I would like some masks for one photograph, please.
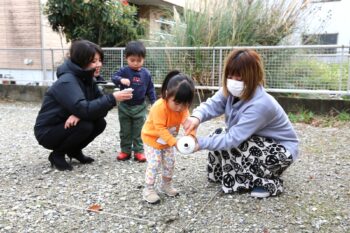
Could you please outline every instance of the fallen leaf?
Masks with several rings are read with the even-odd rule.
[[[98,213],[98,212],[102,211],[102,207],[98,204],[93,204],[89,206],[87,210],[88,211],[94,212]]]
[[[312,119],[311,124],[312,126],[319,127],[321,125],[321,121],[316,119]]]

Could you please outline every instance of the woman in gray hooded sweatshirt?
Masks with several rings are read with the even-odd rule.
[[[283,182],[280,176],[297,158],[299,141],[291,123],[283,109],[275,99],[264,90],[265,79],[264,68],[260,55],[252,49],[238,49],[231,52],[226,59],[224,70],[223,87],[205,102],[195,109],[190,117],[186,121],[184,127],[187,134],[201,123],[224,114],[226,127],[218,129],[209,136],[197,138],[196,150],[209,149],[207,169],[209,181],[220,182],[225,193],[237,192],[251,189],[251,196],[261,198],[278,195],[283,192]]]

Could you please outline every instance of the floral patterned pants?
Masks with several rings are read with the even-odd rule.
[[[271,195],[276,196],[283,192],[283,181],[280,177],[285,169],[289,167],[292,164],[293,160],[291,153],[285,149],[284,145],[278,144],[271,138],[252,135],[252,137],[242,143],[236,148],[232,148],[228,151],[224,150],[218,151],[210,151],[208,155],[208,162],[207,169],[209,181],[217,182],[221,182],[223,191],[226,193],[238,192],[251,189],[254,187],[259,186],[263,187],[269,191]],[[220,128],[210,135],[226,133],[226,129]]]
[[[170,180],[172,179],[174,171],[175,159],[175,148],[171,147],[164,149],[159,150],[152,147],[144,143],[144,148],[147,161],[147,165],[145,177],[145,181],[147,186],[153,186],[155,183],[158,171],[160,170],[160,167],[162,167],[162,177],[164,177]]]

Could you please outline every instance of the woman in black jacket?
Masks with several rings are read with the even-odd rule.
[[[116,101],[124,101],[132,98],[132,93],[125,91],[121,91],[103,95],[99,89],[94,79],[99,73],[102,66],[103,56],[103,52],[99,46],[87,40],[77,40],[72,43],[70,50],[70,57],[57,70],[57,75],[58,79],[48,90],[45,94],[41,108],[37,117],[34,129],[34,134],[40,145],[52,151],[49,156],[50,165],[55,167],[59,170],[72,170],[72,166],[65,160],[65,153],[70,159],[74,158],[83,163],[92,163],[94,159],[83,154],[82,149],[88,145],[96,137],[103,132],[106,126],[106,122],[104,118],[111,109],[116,105]]]

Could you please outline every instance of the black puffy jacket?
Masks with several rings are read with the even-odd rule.
[[[41,108],[37,117],[34,129],[35,136],[39,140],[44,136],[46,131],[57,124],[64,123],[70,115],[74,115],[82,120],[91,121],[105,117],[110,109],[112,109],[116,104],[116,100],[112,94],[103,95],[96,84],[93,78],[94,70],[84,70],[69,60],[66,60],[57,70],[57,75],[58,79],[48,90],[45,94]]]

